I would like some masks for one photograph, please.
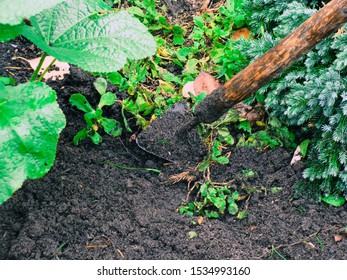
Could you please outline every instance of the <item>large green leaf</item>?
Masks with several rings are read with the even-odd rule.
[[[29,18],[44,10],[44,9],[48,9],[53,7],[57,4],[65,0],[33,0],[29,1],[17,0],[0,0],[0,23],[5,24],[16,25],[22,22],[24,18]]]
[[[0,204],[7,200],[16,190],[20,188],[25,179],[29,178],[33,179],[42,177],[49,171],[55,159],[56,149],[59,134],[65,125],[65,117],[58,105],[56,101],[56,92],[43,83],[36,83],[31,82],[12,87],[0,83]]]
[[[23,35],[49,54],[62,61],[77,65],[87,71],[98,72],[113,72],[118,70],[125,64],[127,59],[141,59],[154,54],[156,50],[156,44],[152,36],[144,25],[125,11],[115,12],[101,0],[68,0],[50,9],[43,12],[30,19],[33,27],[26,26],[23,31]]]
[[[14,26],[12,25],[4,24],[0,24],[0,42],[6,42],[13,39],[21,34],[23,26],[24,26],[23,24],[19,24]]]

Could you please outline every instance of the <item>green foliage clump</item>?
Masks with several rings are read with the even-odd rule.
[[[286,125],[295,126],[298,130],[299,140],[310,139],[310,143],[308,147],[307,166],[302,177],[309,179],[309,186],[316,188],[325,196],[331,195],[347,197],[347,80],[346,76],[347,70],[347,52],[346,45],[347,41],[346,26],[341,30],[319,44],[310,52],[272,82],[260,89],[256,95],[265,98],[265,106],[268,111]],[[245,0],[245,7],[253,11],[250,23],[254,32],[259,35],[259,40],[247,41],[239,40],[233,47],[242,53],[246,61],[250,61],[263,53],[305,20],[319,8],[317,1],[280,1],[274,0],[270,1],[260,0],[255,1]]]
[[[112,106],[116,101],[116,95],[110,92],[106,92],[107,84],[106,80],[102,78],[98,78],[94,83],[94,85],[101,97],[96,109],[94,110],[90,104],[84,96],[80,93],[72,94],[69,100],[72,105],[77,107],[81,111],[85,112],[84,117],[86,123],[86,127],[79,131],[74,137],[73,142],[76,146],[81,141],[87,138],[87,137],[91,139],[94,144],[99,144],[102,140],[102,136],[98,132],[99,128],[103,128],[106,133],[113,137],[116,137],[120,135],[122,131],[120,123],[116,120],[104,117],[102,108],[105,106]]]
[[[0,42],[6,42],[22,34],[43,51],[40,61],[29,82],[16,86],[7,86],[15,84],[14,80],[0,76],[0,204],[9,199],[14,192],[20,188],[25,179],[34,179],[44,176],[53,165],[59,134],[65,125],[65,117],[56,101],[56,92],[48,86],[40,82],[53,63],[48,66],[38,78],[38,73],[47,55],[52,55],[56,59],[76,65],[87,71],[107,73],[116,71],[124,65],[128,59],[141,59],[154,54],[156,50],[155,40],[144,25],[125,11],[116,12],[102,0],[44,0],[35,1],[3,0],[1,4],[0,19]],[[114,120],[103,117],[101,108],[106,105],[112,105],[115,101],[115,95],[105,92],[106,88],[99,84],[95,85],[102,96],[98,108],[94,111],[82,95],[74,95],[73,100],[75,106],[84,111],[87,128],[79,132],[74,141],[75,143],[89,136],[95,144],[101,142],[101,137],[96,131],[101,125],[105,132],[113,136],[118,136],[121,132],[119,123]]]
[[[208,181],[203,183],[199,186],[199,195],[201,199],[185,204],[181,205],[179,209],[179,213],[189,215],[187,216],[198,215],[205,216],[209,218],[219,218],[220,215],[224,215],[226,211],[231,215],[237,215],[238,219],[243,219],[246,215],[245,211],[239,209],[237,202],[245,198],[239,194],[239,191],[234,190],[229,186],[215,186],[212,182]]]

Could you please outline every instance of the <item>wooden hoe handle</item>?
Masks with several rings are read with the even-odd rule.
[[[295,62],[303,55],[309,52],[314,46],[333,33],[347,21],[347,0],[333,0],[326,5],[291,33],[272,48],[236,75],[224,85],[215,90],[198,105],[195,110],[195,117],[191,123],[186,124],[186,129],[191,128],[200,123],[211,123],[218,119],[229,109],[234,105],[253,94],[264,85],[276,77],[281,72],[290,66]]]

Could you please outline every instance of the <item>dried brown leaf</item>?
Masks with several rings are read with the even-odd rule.
[[[194,87],[195,95],[197,95],[201,93],[202,92],[207,92],[207,94],[210,94],[212,91],[220,86],[219,82],[213,76],[209,74],[204,72],[200,72],[200,73],[198,76],[194,81]]]
[[[292,165],[299,161],[301,161],[302,157],[301,152],[300,154],[301,150],[300,146],[297,146],[296,150],[295,150],[294,154],[290,163]]]
[[[252,106],[249,105],[241,102],[237,103],[237,104],[233,106],[233,110],[234,109],[239,112],[239,116],[242,117],[246,118],[247,114],[252,110]]]
[[[334,241],[336,242],[340,242],[342,240],[343,236],[339,235],[335,235],[334,237]]]
[[[241,29],[236,30],[232,36],[231,35],[231,39],[236,40],[242,38],[240,37],[244,37],[244,39],[249,39],[251,33],[249,29],[245,28],[241,28]]]
[[[205,0],[202,5],[200,9],[200,13],[202,14],[208,11],[208,7],[210,3],[210,0]]]
[[[182,93],[183,97],[188,98],[190,97],[189,93],[193,94],[191,95],[198,95],[196,94],[195,94],[194,85],[194,81],[191,81],[187,83],[183,86],[182,91]]]

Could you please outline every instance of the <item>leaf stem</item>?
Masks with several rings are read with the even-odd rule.
[[[30,82],[36,81],[35,80],[37,77],[40,70],[45,59],[47,55],[46,51],[45,53],[44,51],[43,53],[39,62],[39,63],[36,68],[30,79]]]
[[[52,61],[46,68],[43,72],[38,79],[39,82],[42,80],[45,75],[56,61],[56,59],[53,59]]]
[[[128,132],[132,132],[132,131],[128,124],[127,120],[125,116],[125,111],[123,103],[122,105],[121,114],[122,114],[124,125],[126,129]]]
[[[138,170],[142,170],[149,171],[157,173],[160,173],[161,171],[157,169],[147,168],[137,168],[127,167],[116,163],[110,162],[100,162],[100,164],[106,164],[117,167],[122,169],[131,170],[137,171]]]

